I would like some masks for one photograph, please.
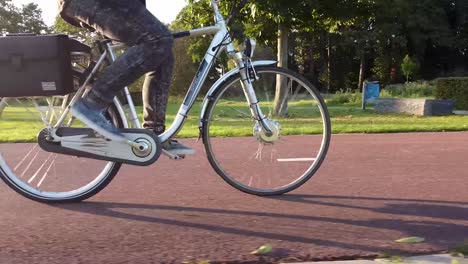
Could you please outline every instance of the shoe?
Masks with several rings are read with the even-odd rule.
[[[104,137],[113,141],[120,142],[125,142],[126,140],[125,136],[121,134],[117,128],[113,125],[110,122],[104,115],[104,111],[101,109],[93,109],[86,104],[83,99],[79,99],[72,107],[71,110],[71,114],[81,121],[87,126],[95,131]]]
[[[168,152],[173,155],[191,155],[195,154],[195,153],[194,149],[188,147],[181,144],[175,140],[170,140],[163,143],[162,144],[162,148]]]

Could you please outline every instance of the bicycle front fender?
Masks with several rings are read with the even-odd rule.
[[[216,93],[223,83],[227,81],[230,77],[234,76],[240,72],[240,68],[238,67],[223,75],[220,79],[219,79],[215,82],[208,92],[204,99],[201,110],[200,117],[200,126],[199,124],[200,129],[202,129],[204,125],[204,123],[206,111],[211,99],[215,93]],[[261,66],[267,66],[276,65],[278,61],[272,61],[267,60],[263,61],[256,61],[252,62],[252,66],[254,67]]]

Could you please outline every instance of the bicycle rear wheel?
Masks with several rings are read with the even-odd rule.
[[[84,200],[96,194],[108,185],[120,168],[121,164],[112,162],[102,161],[47,152],[41,149],[37,142],[38,133],[46,127],[46,123],[54,124],[66,105],[67,97],[49,97],[45,98],[3,98],[0,104],[1,115],[0,122],[0,176],[8,186],[20,194],[30,199],[45,203],[62,202],[72,202]],[[118,128],[123,126],[122,119],[117,113],[114,106],[108,109],[108,117]],[[68,116],[63,126],[76,127],[84,127],[84,125]]]
[[[259,79],[253,82],[253,86],[266,121],[273,131],[273,135],[268,135],[252,117],[250,109],[243,92],[240,75],[232,76],[217,90],[207,108],[203,133],[203,137],[208,158],[212,166],[223,179],[231,185],[240,190],[254,195],[278,195],[294,190],[306,182],[318,169],[326,156],[331,135],[331,128],[329,115],[325,104],[318,91],[303,77],[289,70],[275,67],[262,66],[256,68]],[[283,85],[282,96],[275,96],[277,85]]]

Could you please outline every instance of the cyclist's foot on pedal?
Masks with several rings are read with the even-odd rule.
[[[91,106],[87,103],[86,99],[79,99],[73,106],[71,109],[71,114],[81,121],[86,125],[104,137],[111,140],[120,142],[120,141],[124,142],[126,140],[124,136],[120,133],[116,127],[111,124],[109,120],[108,121],[104,115],[104,109],[96,107]]]
[[[170,140],[163,143],[162,144],[162,148],[168,152],[173,155],[192,155],[195,153],[194,149],[191,148],[183,145],[178,142],[179,141],[174,140]]]

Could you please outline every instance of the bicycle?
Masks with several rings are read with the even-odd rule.
[[[123,164],[146,166],[155,163],[162,153],[175,160],[185,158],[162,151],[161,143],[174,138],[182,128],[217,57],[224,51],[237,66],[219,78],[212,86],[202,102],[199,126],[199,134],[212,167],[226,182],[241,191],[261,196],[282,194],[296,189],[312,177],[322,164],[329,146],[331,130],[330,120],[326,105],[317,89],[304,77],[290,70],[276,67],[277,61],[251,61],[256,43],[252,40],[246,40],[246,49],[242,51],[235,50],[226,21],[218,9],[219,0],[211,0],[216,25],[173,34],[175,38],[215,35],[171,126],[160,137],[141,128],[136,109],[127,87],[123,95],[128,107],[123,106],[121,98],[117,97],[107,112],[110,121],[120,128],[126,138],[123,142],[110,141],[98,135],[71,116],[69,110],[78,98],[89,91],[91,83],[102,67],[116,59],[116,51],[123,47],[108,40],[98,42],[103,51],[97,61],[90,61],[90,54],[79,52],[72,53],[74,70],[82,75],[76,93],[58,97],[42,97],[8,98],[0,120],[0,131],[8,131],[13,127],[22,127],[22,133],[9,133],[9,138],[2,137],[0,147],[0,176],[9,187],[27,198],[44,203],[81,201],[95,195],[110,183]],[[39,136],[29,137],[26,129],[37,132]],[[274,115],[278,108],[288,115]]]

